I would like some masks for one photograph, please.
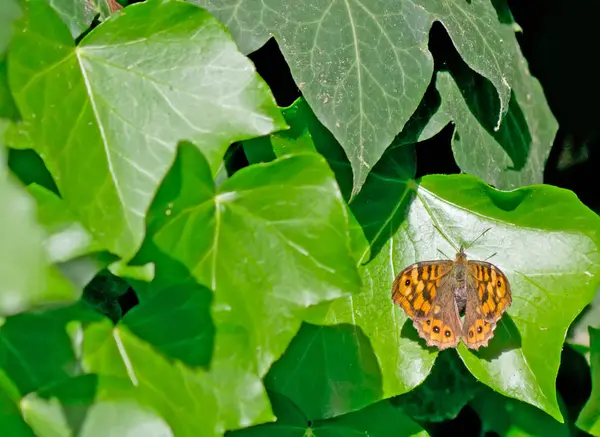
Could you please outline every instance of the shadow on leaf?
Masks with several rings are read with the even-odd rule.
[[[309,420],[325,419],[360,409],[382,399],[382,377],[378,362],[369,339],[359,326],[348,324],[342,324],[330,326],[320,326],[304,323],[284,354],[271,368],[265,379],[265,384],[269,390],[283,394],[295,403]]]
[[[481,348],[477,351],[471,351],[479,358],[488,361],[492,361],[498,358],[502,353],[521,348],[521,337],[517,327],[510,316],[505,313],[499,322],[494,332],[494,337],[490,339],[487,347]]]

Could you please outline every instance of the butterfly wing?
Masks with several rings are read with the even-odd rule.
[[[478,349],[482,346],[487,346],[489,341],[493,337],[496,324],[512,301],[511,291],[509,281],[502,271],[492,264],[484,261],[469,261],[467,272],[467,300],[463,336],[465,343],[469,348]]]
[[[400,306],[411,319],[420,336],[425,339],[429,346],[436,346],[440,349],[451,347],[456,347],[462,335],[459,315],[454,296],[456,285],[455,277],[451,273],[454,262],[447,260],[436,261],[420,262],[407,267],[396,277],[392,289],[392,297],[394,302]]]

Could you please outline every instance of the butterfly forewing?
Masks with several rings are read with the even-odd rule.
[[[429,261],[416,263],[409,266],[397,275],[394,281],[392,289],[392,298],[395,303],[401,307],[410,318],[415,319],[425,318],[430,312],[432,308],[432,304],[438,295],[438,291],[441,279],[449,273],[452,267],[452,261],[446,260],[439,261]]]
[[[512,301],[510,285],[505,275],[493,264],[482,261],[469,261],[468,265],[467,288],[467,301],[463,332],[463,339],[469,348],[477,349],[482,346],[486,346],[493,335],[496,324]]]
[[[412,320],[420,336],[425,339],[429,346],[436,346],[440,349],[451,347],[456,347],[462,335],[462,330],[453,292],[456,287],[456,282],[452,271],[454,263],[448,260],[440,260],[416,263],[406,268],[396,277],[392,289],[392,297],[394,302],[400,306]]]

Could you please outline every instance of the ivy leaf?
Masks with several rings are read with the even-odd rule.
[[[295,80],[317,117],[342,145],[351,162],[354,175],[353,194],[358,193],[368,174],[420,103],[433,74],[433,60],[428,48],[429,33],[433,22],[438,21],[445,27],[461,56],[470,67],[493,83],[501,102],[500,110],[495,115],[498,124],[507,110],[510,98],[514,61],[511,50],[506,45],[496,11],[489,0],[446,2],[434,0],[420,0],[412,2],[334,2],[330,0],[281,2],[229,0],[189,0],[209,9],[230,28],[242,50],[250,52],[263,45],[271,35],[275,36]]]
[[[220,435],[223,431],[218,412],[217,399],[211,380],[203,369],[192,369],[177,361],[171,362],[156,352],[150,345],[136,337],[124,326],[112,327],[108,322],[92,324],[84,332],[84,340],[83,363],[85,370],[104,376],[116,377],[130,381],[130,396],[143,401],[145,405],[151,406],[169,425],[173,431],[173,435],[210,437]]]
[[[572,435],[568,424],[560,423],[545,413],[527,404],[500,395],[490,390],[486,390],[471,402],[471,407],[477,412],[482,422],[482,433],[494,433],[500,437],[509,436],[540,437],[550,435],[560,437],[567,437]]]
[[[600,330],[589,327],[590,341],[590,363],[592,379],[592,392],[588,401],[579,415],[577,419],[576,426],[580,429],[594,436],[600,436],[600,373]]]
[[[461,344],[458,351],[467,368],[478,380],[505,395],[537,406],[558,420],[562,420],[556,399],[555,383],[562,347],[569,325],[594,296],[600,272],[599,236],[600,219],[588,209],[570,192],[549,186],[533,186],[510,192],[496,191],[470,176],[426,176],[418,184],[409,180],[391,164],[386,168],[381,164],[364,187],[374,193],[389,193],[387,199],[364,190],[364,197],[358,196],[351,206],[371,245],[370,262],[365,251],[362,259],[369,262],[361,269],[365,288],[361,294],[334,302],[319,314],[315,312],[309,322],[330,324],[353,323],[369,338],[382,372],[383,398],[405,393],[420,383],[429,372],[437,354],[436,348],[426,348],[402,310],[391,303],[391,283],[401,269],[414,262],[441,258],[438,249],[452,257],[454,248],[433,226],[440,228],[455,245],[467,245],[485,230],[490,229],[467,253],[471,259],[485,259],[494,254],[491,261],[507,274],[513,289],[513,303],[499,324],[489,347],[474,353]]]
[[[44,244],[46,235],[36,218],[36,205],[25,189],[18,184],[9,173],[3,162],[0,165],[0,198],[4,206],[0,215],[0,237],[3,249],[0,255],[2,267],[0,271],[0,316],[16,314],[32,307],[48,304],[68,303],[76,299],[78,295],[77,291],[53,265]],[[0,161],[4,160],[4,152],[0,149]]]
[[[8,435],[16,435],[26,437],[35,437],[35,435],[29,426],[25,422],[23,418],[19,407],[20,397],[18,390],[4,371],[0,370],[0,428]]]
[[[325,419],[361,409],[368,401],[381,399],[381,375],[377,361],[368,339],[355,325],[343,324],[332,326],[318,326],[305,324],[293,340],[281,359],[274,364],[265,378],[265,383],[268,389],[284,395],[300,408],[309,420]]]
[[[134,437],[153,437],[174,436],[173,432],[164,419],[141,399],[137,399],[131,381],[121,378],[92,375],[88,374],[66,379],[52,386],[26,396],[22,401],[24,418],[38,437],[53,437],[57,435],[76,435],[82,437],[95,437],[108,434],[123,435]],[[84,408],[85,414],[80,414]]]
[[[269,395],[275,413],[278,419],[276,423],[261,425],[227,434],[231,437],[324,437],[339,437],[351,435],[362,435],[372,437],[416,436],[423,437],[428,435],[419,425],[397,409],[393,408],[386,400],[357,412],[327,420],[312,421],[308,420],[301,409],[285,396],[271,391]]]
[[[521,51],[511,24],[503,24],[502,29],[505,49],[511,52],[512,63],[516,66],[507,114],[501,126],[496,128],[496,114],[500,108],[493,84],[469,69],[462,61],[450,62],[450,72],[441,72],[437,74],[436,86],[443,99],[444,111],[457,126],[452,141],[452,146],[457,165],[465,172],[479,177],[498,188],[506,190],[542,182],[545,165],[557,131],[558,125],[549,107],[540,83],[530,74],[526,60]]]
[[[0,3],[0,58],[2,57],[13,33],[13,21],[21,17],[22,13],[20,4],[18,0],[5,0]]]
[[[79,362],[80,355],[77,335],[86,324],[103,319],[100,315],[85,307],[82,302],[68,307],[34,313],[24,313],[8,317],[0,328],[0,367],[13,382],[21,395],[35,391],[45,386],[53,384],[70,376],[74,376],[81,373]]]
[[[174,1],[151,1],[133,5],[118,13],[92,31],[75,48],[71,35],[51,8],[44,2],[32,2],[22,23],[23,31],[17,34],[11,47],[9,67],[10,85],[21,113],[29,128],[33,141],[57,183],[62,196],[87,229],[113,253],[128,259],[136,252],[143,239],[145,215],[159,184],[173,161],[178,141],[184,138],[194,141],[206,155],[213,171],[217,169],[227,147],[232,142],[265,134],[285,126],[272,96],[248,59],[241,55],[221,24],[205,11],[191,4]]]
[[[256,389],[257,382],[285,349],[298,330],[307,307],[356,292],[360,289],[360,281],[354,260],[351,255],[346,210],[332,173],[323,158],[313,153],[281,158],[270,163],[254,165],[238,171],[216,189],[204,157],[191,146],[183,145],[175,163],[159,192],[153,205],[148,231],[157,247],[183,264],[198,283],[213,290],[212,316],[216,327],[215,347],[211,367],[211,374],[220,374],[216,381],[227,386],[219,389],[232,404],[222,408],[229,429],[259,417],[244,410],[256,405],[241,399],[245,396],[264,396],[264,391]]]

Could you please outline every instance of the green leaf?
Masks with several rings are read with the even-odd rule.
[[[64,23],[68,27],[73,38],[76,38],[82,34],[90,25],[95,15],[99,13],[97,2],[97,0],[87,0],[83,1],[75,0],[52,0],[47,2],[56,12]]]
[[[212,294],[208,288],[190,283],[171,286],[166,288],[134,308],[123,318],[122,323],[134,334],[141,339],[149,343],[155,348],[168,357],[177,359],[189,366],[194,367],[202,366],[208,368],[212,355],[215,330],[210,313],[210,305],[212,298]],[[168,331],[163,328],[169,326]]]
[[[27,396],[22,401],[23,414],[27,422],[35,431],[38,437],[68,436],[75,435],[79,437],[99,437],[109,435],[125,435],[135,437],[162,437],[175,435],[162,417],[141,399],[135,400],[136,391],[129,380],[111,377],[91,375],[83,375],[78,377],[71,378],[53,386]]]
[[[20,397],[17,389],[4,372],[0,369],[0,427],[5,435],[24,437],[35,437],[34,433],[25,422],[21,414],[19,406]]]
[[[112,252],[129,259],[142,243],[146,212],[162,179],[174,158],[178,141],[185,138],[194,141],[207,157],[212,169],[216,171],[226,149],[231,142],[269,133],[285,126],[267,86],[258,76],[249,60],[242,56],[220,23],[203,10],[187,3],[155,0],[134,5],[116,14],[88,34],[76,48],[71,36],[54,12],[43,2],[31,2],[23,24],[23,30],[14,39],[10,54],[9,71],[10,85],[21,113],[30,127],[31,137],[57,183],[63,198],[85,227]]]
[[[567,424],[560,423],[545,413],[527,404],[499,395],[491,390],[487,390],[471,402],[471,406],[478,414],[482,423],[482,433],[493,433],[501,437],[526,437],[545,436],[568,437],[572,435]]]
[[[503,24],[503,38],[505,42],[505,49],[511,52],[516,66],[514,79],[511,83],[513,88],[506,116],[501,126],[497,130],[495,113],[500,109],[493,83],[469,70],[464,64],[450,67],[451,75],[444,72],[437,73],[436,85],[444,102],[444,110],[456,125],[452,143],[455,159],[461,170],[479,177],[498,188],[506,190],[542,182],[545,165],[557,131],[558,125],[549,107],[540,83],[530,74],[525,57],[521,53],[513,28],[508,24]]]
[[[85,330],[83,360],[85,369],[101,376],[109,376],[127,379],[131,382],[130,395],[141,401],[160,414],[173,431],[173,435],[180,436],[201,437],[222,435],[223,426],[217,405],[217,400],[211,380],[202,369],[193,370],[177,361],[170,362],[155,351],[151,346],[137,338],[124,326],[112,328],[109,322],[93,324]]]
[[[83,326],[90,322],[100,320],[101,316],[91,311],[81,304],[77,304],[72,306],[38,313],[25,313],[7,318],[0,329],[0,366],[12,380],[22,395],[54,383],[70,376],[76,375],[81,372],[79,364],[80,348],[78,336]]]
[[[232,428],[261,417],[238,410],[260,405],[239,398],[240,394],[266,399],[263,391],[257,391],[256,385],[271,365],[283,352],[299,328],[307,307],[353,293],[360,289],[360,281],[354,261],[351,256],[346,210],[332,173],[324,159],[315,154],[290,156],[265,164],[258,164],[240,170],[215,189],[208,166],[202,155],[192,147],[183,145],[176,161],[159,192],[152,207],[148,230],[158,248],[181,262],[198,282],[214,292],[212,315],[216,328],[215,350],[211,364],[211,374],[220,372],[221,393],[232,402],[222,410],[228,415],[227,427]],[[250,383],[255,384],[244,390],[239,389]],[[267,413],[262,420],[271,418]]]
[[[496,191],[470,176],[425,176],[418,186],[390,164],[388,172],[377,171],[364,186],[374,193],[389,193],[387,199],[373,195],[358,196],[351,206],[371,245],[371,261],[361,270],[366,290],[362,294],[335,302],[309,321],[328,324],[351,323],[358,325],[369,339],[380,365],[384,398],[405,393],[420,383],[429,372],[437,353],[435,348],[426,348],[402,310],[392,304],[390,292],[393,279],[401,269],[414,262],[441,258],[437,249],[451,255],[453,248],[433,226],[440,228],[456,245],[467,245],[486,229],[491,229],[467,254],[474,259],[485,259],[496,253],[492,261],[507,274],[513,289],[513,303],[501,321],[489,346],[475,353],[460,344],[458,351],[467,368],[478,380],[505,395],[537,406],[559,421],[561,417],[556,399],[555,382],[560,359],[560,353],[569,325],[594,296],[600,271],[599,237],[600,219],[588,209],[570,192],[549,186],[533,186],[510,192]],[[373,223],[372,216],[380,218],[382,222]],[[414,202],[404,203],[414,195]]]
[[[22,13],[21,5],[19,0],[5,0],[0,3],[0,59],[5,52],[13,33],[13,22],[17,19],[21,17]]]
[[[332,326],[317,326],[305,324],[296,336],[281,359],[274,364],[264,380],[268,389],[284,395],[295,403],[311,421],[338,416],[348,412],[358,410],[374,401],[381,399],[381,376],[378,364],[368,339],[356,326],[347,324]]]
[[[380,437],[417,436],[424,437],[428,435],[419,425],[397,409],[393,408],[387,401],[381,402],[357,412],[327,420],[309,421],[304,414],[302,410],[286,397],[275,392],[270,392],[269,396],[275,413],[278,419],[276,423],[261,425],[239,431],[228,433],[228,437],[343,437],[355,435],[374,437]]]
[[[455,351],[447,350],[439,355],[431,372],[423,383],[410,392],[391,399],[392,404],[399,408],[415,420],[433,422],[439,422],[456,418],[466,404],[483,388],[482,384],[478,383],[465,367]]]
[[[590,341],[590,361],[592,380],[592,392],[588,401],[577,419],[576,426],[580,429],[594,436],[600,436],[600,330],[589,327]]]
[[[70,302],[77,298],[77,292],[53,266],[44,245],[45,233],[36,220],[36,212],[35,203],[23,188],[13,180],[4,163],[0,163],[0,197],[3,206],[0,218],[0,240],[3,248],[0,261],[2,268],[0,272],[0,316],[15,314],[26,310],[30,307],[50,303]],[[4,160],[4,152],[0,149],[0,160]]]
[[[412,2],[388,2],[371,0],[366,2],[333,2],[329,0],[264,3],[257,1],[227,0],[189,0],[207,8],[228,25],[243,51],[250,52],[263,45],[271,35],[275,36],[295,80],[317,117],[333,134],[344,148],[351,162],[354,174],[353,193],[358,193],[369,172],[420,103],[433,75],[433,60],[428,48],[429,33],[433,23],[438,20],[446,29],[461,56],[472,69],[490,80],[496,89],[501,102],[500,110],[494,114],[498,123],[507,110],[512,84],[514,59],[512,51],[506,42],[496,11],[489,0],[452,2],[433,0],[420,0]]]

